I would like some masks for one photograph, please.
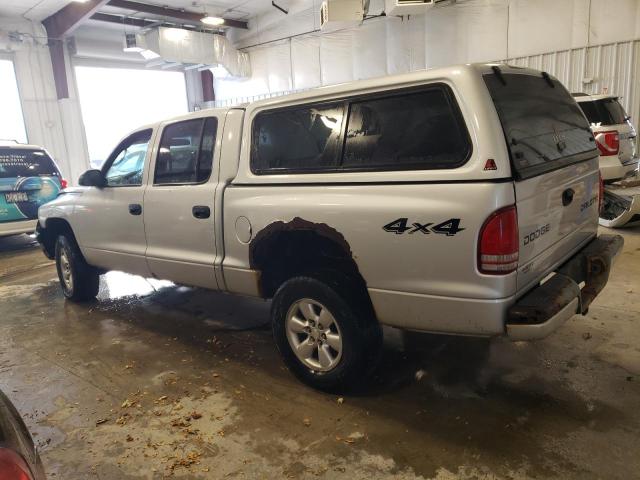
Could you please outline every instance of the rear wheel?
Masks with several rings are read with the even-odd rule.
[[[303,382],[317,389],[328,391],[343,391],[352,387],[374,369],[381,346],[381,329],[363,299],[362,292],[347,281],[327,281],[309,276],[299,276],[286,281],[275,294],[272,306],[272,322],[274,337],[280,352],[289,369]]]
[[[99,275],[97,270],[86,263],[74,239],[64,235],[59,235],[56,241],[55,256],[57,271],[63,293],[67,299],[77,302],[84,302],[95,298],[99,289]]]

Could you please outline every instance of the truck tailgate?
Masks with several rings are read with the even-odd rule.
[[[520,241],[517,283],[518,293],[529,288],[569,258],[597,234],[599,197],[598,151],[588,121],[571,95],[558,80],[543,72],[495,66],[492,74],[485,75],[484,79],[490,93],[503,129],[509,152],[514,184]]]
[[[517,286],[518,291],[528,288],[582,247],[597,234],[599,178],[597,156],[590,161],[574,164],[547,174],[516,182],[515,186],[521,243],[520,247]]]

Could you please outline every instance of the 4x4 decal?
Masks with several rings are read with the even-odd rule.
[[[384,231],[400,235],[405,233],[412,234],[418,233],[427,234],[434,233],[449,236],[453,236],[466,229],[460,227],[461,219],[453,218],[433,226],[433,222],[429,223],[424,223],[414,222],[409,226],[409,218],[399,218],[387,224],[382,227]]]

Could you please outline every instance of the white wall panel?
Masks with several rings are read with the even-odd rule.
[[[508,55],[521,56],[529,55],[541,52],[562,50],[571,47],[573,38],[573,13],[574,9],[573,0],[512,0],[510,4],[510,18],[508,39],[509,45],[509,51]]]
[[[258,48],[250,51],[249,54],[251,63],[252,73],[251,81],[250,85],[252,89],[251,95],[269,93],[269,50],[271,47],[267,48]]]
[[[387,74],[387,46],[386,23],[383,19],[377,19],[365,23],[359,28],[353,32],[353,43],[352,47],[353,61],[353,79],[357,80],[383,76]]]
[[[640,36],[638,17],[640,13],[640,2],[637,0],[616,0],[613,4],[611,0],[591,0],[591,25],[590,44],[603,44],[616,42],[633,40]]]
[[[320,58],[322,81],[322,85],[328,85],[342,83],[354,80],[354,63],[352,50],[353,36],[351,32],[339,32],[320,36]]]
[[[507,45],[506,41],[508,26],[508,0],[471,0],[464,3],[456,4],[446,8],[436,8],[430,11],[425,15],[426,49],[426,61],[428,68],[459,63],[479,62],[507,56]]]
[[[294,89],[297,90],[316,87],[321,85],[320,50],[320,38],[316,37],[299,37],[291,40],[291,59],[294,69],[292,73]]]
[[[290,41],[274,45],[266,50],[267,54],[268,70],[268,83],[270,92],[278,92],[289,91],[293,88],[291,64],[291,58]]]

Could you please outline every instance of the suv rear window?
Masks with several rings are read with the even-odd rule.
[[[484,80],[488,88],[498,113],[508,145],[515,177],[521,179],[528,178],[597,156],[596,145],[590,127],[576,102],[562,84],[552,77],[523,74],[500,73],[484,75]]]
[[[28,149],[0,148],[0,178],[46,176],[59,176],[59,172],[52,159],[51,159],[44,150]]]
[[[590,124],[597,126],[605,126],[625,124],[627,120],[627,116],[625,111],[616,98],[608,98],[599,100],[578,102],[578,104],[582,109]]]

